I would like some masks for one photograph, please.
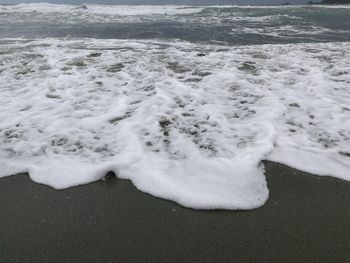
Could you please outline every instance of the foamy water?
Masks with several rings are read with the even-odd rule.
[[[350,42],[270,44],[234,46],[213,44],[220,41],[214,38],[204,43],[179,39],[109,39],[85,38],[1,38],[0,44],[0,176],[28,172],[33,181],[61,189],[100,180],[111,170],[120,178],[130,179],[138,189],[156,196],[172,200],[191,208],[253,209],[264,204],[268,196],[262,160],[276,161],[307,172],[350,180]],[[147,13],[149,19],[160,14],[182,12],[180,16],[192,16],[205,9],[186,7],[145,8],[113,7],[109,12],[122,14],[129,19]],[[1,7],[9,12],[31,12],[36,9],[43,13],[60,12],[63,7],[44,4]],[[87,7],[97,14],[104,6]]]

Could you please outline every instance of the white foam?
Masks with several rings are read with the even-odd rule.
[[[27,13],[37,12],[40,13],[73,13],[77,14],[81,13],[92,14],[119,15],[127,16],[138,15],[147,15],[164,14],[168,15],[181,14],[189,14],[201,12],[203,8],[202,7],[180,6],[165,5],[161,6],[153,5],[107,5],[85,4],[80,6],[78,5],[56,4],[44,3],[31,3],[29,4],[8,5],[2,6],[0,5],[1,12],[8,13],[16,12]]]
[[[173,200],[185,206],[196,208],[252,209],[263,205],[268,196],[262,160],[267,159],[281,162],[305,171],[350,180],[350,107],[349,78],[350,43],[338,43],[248,46],[231,48],[219,46],[194,44],[183,42],[80,39],[76,40],[44,39],[40,40],[6,39],[0,41],[0,158],[0,177],[27,171],[33,180],[60,189],[99,180],[109,171],[117,172],[118,177],[132,180],[138,189],[163,198]]]
[[[162,19],[175,19],[176,16],[200,13],[204,9],[199,7],[181,6],[161,6],[139,5],[135,6],[121,5],[98,5],[86,4],[80,6],[76,5],[56,4],[40,3],[33,3],[29,4],[22,4],[6,6],[0,6],[0,12],[3,14],[0,18],[0,24],[11,25],[18,25],[18,23],[22,23],[25,25],[29,23],[44,23],[64,25],[75,25],[103,23],[135,23],[147,21],[156,21]]]

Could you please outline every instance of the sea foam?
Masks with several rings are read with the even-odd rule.
[[[350,43],[294,44],[229,47],[195,44],[182,41],[146,41],[85,39],[75,40],[49,39],[40,40],[2,39],[0,45],[0,176],[27,172],[34,181],[60,189],[96,181],[102,178],[110,171],[114,171],[119,178],[130,179],[138,189],[156,196],[172,200],[188,207],[207,209],[253,209],[264,204],[269,196],[261,160],[273,160],[308,172],[350,180],[350,64]]]

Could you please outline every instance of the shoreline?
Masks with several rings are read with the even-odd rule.
[[[273,162],[264,162],[270,197],[263,207],[251,211],[197,210],[185,208],[171,201],[157,198],[139,191],[129,181],[111,177],[106,180],[58,191],[46,186],[32,182],[28,176],[18,175],[0,178],[1,211],[0,224],[0,258],[6,262],[101,262],[270,262],[345,262],[350,256],[350,205],[350,183],[339,179],[315,176]]]

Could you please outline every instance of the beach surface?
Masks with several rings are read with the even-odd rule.
[[[313,176],[275,163],[265,162],[270,198],[263,207],[250,211],[201,211],[184,208],[173,202],[156,198],[137,190],[130,181],[111,177],[103,181],[60,191],[32,182],[26,174],[0,178],[0,237],[0,257],[2,262],[241,262],[347,262],[350,257],[350,183],[333,178]]]

